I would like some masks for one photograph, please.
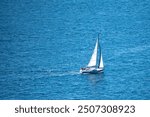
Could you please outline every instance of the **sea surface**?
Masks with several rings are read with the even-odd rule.
[[[0,3],[0,99],[3,100],[22,100],[37,99],[41,100],[45,99],[56,100],[88,100],[129,100],[127,99],[136,100],[145,100],[150,99],[150,4],[149,0],[1,0]],[[100,39],[100,43],[102,47],[103,57],[105,68],[103,73],[99,74],[89,74],[83,75],[79,73],[79,69],[86,66],[88,64],[94,48],[98,32],[101,32]]]

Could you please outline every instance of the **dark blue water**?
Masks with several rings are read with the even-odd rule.
[[[13,0],[1,0],[0,3],[0,99],[150,99],[150,4],[149,0],[68,0]],[[79,68],[87,65],[89,61],[94,48],[98,32],[101,32],[100,42],[102,47],[105,69],[103,74],[92,75],[83,75],[79,74]]]

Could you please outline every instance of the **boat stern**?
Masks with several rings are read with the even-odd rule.
[[[83,70],[81,68],[80,71],[81,75],[83,72]]]

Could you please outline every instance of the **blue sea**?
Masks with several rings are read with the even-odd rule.
[[[1,0],[0,3],[0,100],[34,100],[36,99],[41,100],[45,99],[52,100],[113,100],[146,100],[150,99],[150,4],[149,0]],[[89,74],[83,75],[79,73],[80,68],[84,67],[88,64],[94,48],[98,32],[100,32],[100,42],[102,49],[105,68],[103,73],[99,74]]]

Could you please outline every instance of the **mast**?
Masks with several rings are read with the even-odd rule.
[[[102,52],[100,44],[99,44],[100,56],[99,54],[98,63],[98,68],[103,68],[104,66],[103,61]],[[98,36],[98,40],[99,40],[100,34],[99,32]]]
[[[98,44],[99,46],[98,47],[100,51],[100,54],[98,58],[98,69],[100,65],[100,61],[101,51],[101,47],[99,43],[100,33],[98,33]]]

